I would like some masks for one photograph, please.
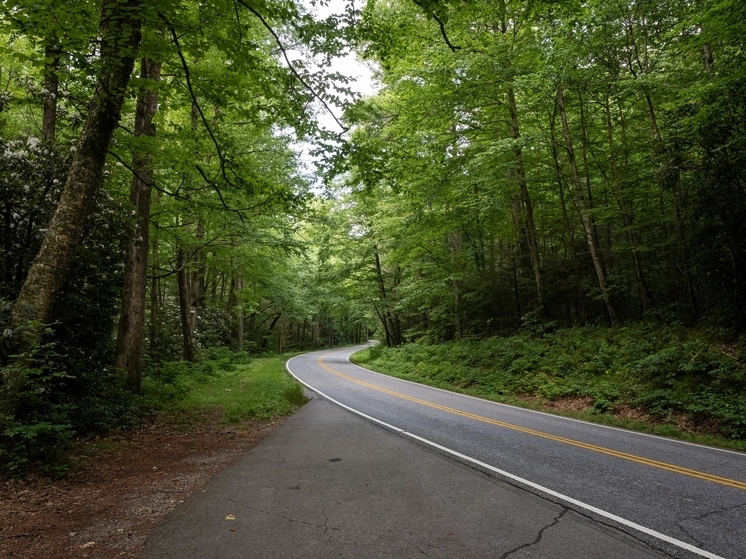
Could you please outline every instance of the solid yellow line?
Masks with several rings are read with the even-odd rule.
[[[578,447],[657,468],[739,489],[746,490],[746,482],[731,479],[639,456],[551,434],[485,417],[410,396],[357,379],[334,369],[325,364],[323,360],[329,353],[318,358],[318,364],[328,371],[347,380],[390,395],[399,398],[460,416],[501,427]]]

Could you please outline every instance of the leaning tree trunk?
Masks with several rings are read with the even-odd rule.
[[[605,274],[601,260],[597,250],[593,232],[593,227],[586,203],[572,144],[572,139],[566,113],[562,85],[557,85],[557,103],[560,113],[568,158],[571,167],[577,203],[584,229],[587,242],[598,280],[599,288],[603,297],[612,326],[617,323],[617,317],[608,292]]]
[[[142,350],[144,334],[149,238],[149,227],[153,173],[152,166],[152,158],[148,150],[139,149],[135,154],[133,169],[134,170],[130,193],[130,201],[136,210],[137,220],[136,225],[126,243],[124,265],[124,280],[116,349],[116,367],[127,369],[127,385],[132,392],[139,393],[141,387],[142,365]],[[157,94],[153,87],[160,79],[161,63],[144,58],[141,64],[141,78],[151,83],[141,87],[138,98],[135,121],[135,135],[153,137],[157,134],[153,122],[157,107]]]
[[[25,320],[33,320],[43,324],[49,320],[53,304],[67,276],[95,195],[101,182],[104,164],[113,133],[119,121],[121,108],[134,63],[134,58],[140,38],[139,0],[105,0],[102,7],[101,68],[91,107],[84,125],[60,200],[50,222],[42,245],[29,271],[13,310],[11,324],[16,325]]]
[[[521,199],[525,213],[525,230],[538,298],[538,308],[541,313],[545,313],[544,302],[544,282],[538,243],[538,237],[535,224],[531,199],[527,185],[522,150],[519,145],[518,141],[521,137],[518,120],[516,99],[513,88],[509,87],[507,92],[508,106],[511,117],[510,123],[511,137],[515,140],[513,150],[516,163],[516,169],[520,191]]]
[[[107,153],[114,131],[119,121],[121,108],[134,64],[134,60],[141,36],[141,0],[103,0],[102,6],[99,72],[94,93],[59,202],[48,227],[40,250],[31,266],[12,311],[9,330],[18,332],[20,355],[29,350],[38,340],[51,317],[53,305],[70,271],[75,251],[81,240],[83,229],[101,180]],[[14,416],[24,377],[18,372],[5,375],[2,381],[5,385],[0,403],[0,417]]]

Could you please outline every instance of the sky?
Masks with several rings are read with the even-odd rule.
[[[357,60],[353,52],[344,57],[335,59],[328,70],[354,78],[355,82],[348,84],[351,89],[362,95],[374,95],[379,88],[373,78],[373,71],[369,67]],[[364,2],[366,0],[326,0],[326,6],[311,6],[309,0],[302,0],[305,6],[319,18],[323,18],[336,13],[343,13],[345,5],[350,1]],[[319,114],[319,121],[328,129],[337,132],[341,131],[339,125],[335,122],[333,117],[324,111]],[[339,107],[332,107],[336,116],[341,119],[342,111]]]
[[[364,96],[375,94],[380,86],[373,78],[373,70],[364,64],[357,60],[353,52],[344,57],[334,59],[332,63],[327,69],[331,72],[339,73],[354,78],[354,82],[347,84],[348,88]],[[319,179],[314,177],[315,173],[315,158],[311,155],[314,145],[308,142],[298,142],[291,146],[300,156],[300,162],[305,169],[305,174],[310,178],[312,183],[311,190],[319,195],[324,190]],[[309,0],[299,0],[318,18],[324,18],[335,13],[343,13],[347,1],[363,2],[366,0],[325,0],[325,6],[312,6]],[[339,133],[343,131],[335,119],[342,119],[343,111],[341,107],[329,104],[333,116],[320,106],[316,117],[322,127],[332,132]],[[289,51],[291,59],[302,57],[302,53]]]

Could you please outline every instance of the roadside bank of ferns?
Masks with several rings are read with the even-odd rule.
[[[587,405],[580,415],[595,421],[618,424],[663,435],[686,436],[683,431],[714,434],[730,440],[739,448],[746,437],[746,402],[742,397],[746,380],[746,336],[726,342],[714,332],[691,331],[677,326],[662,328],[658,325],[635,324],[617,328],[588,327],[565,329],[539,336],[526,333],[513,336],[463,340],[434,345],[415,343],[396,348],[378,346],[356,356],[356,362],[394,376],[500,401],[540,407],[565,400],[582,399]],[[621,418],[618,411],[633,411],[634,420]]]

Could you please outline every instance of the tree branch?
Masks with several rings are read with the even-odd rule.
[[[231,186],[235,186],[228,178],[226,172],[226,161],[219,144],[202,110],[192,86],[189,68],[181,48],[174,26],[161,14],[162,18],[167,25],[171,33],[185,76],[188,91],[192,100],[193,106],[196,108],[212,142],[215,147],[220,163],[221,174],[224,181]],[[221,202],[226,210],[232,211],[227,205],[217,185],[214,181],[208,181],[217,192]],[[203,172],[197,167],[200,172],[207,181]]]
[[[463,47],[453,45],[450,41],[447,35],[444,23],[435,13],[430,13],[434,19],[439,25],[442,36],[445,42],[452,52],[456,52],[456,51],[461,49]]]
[[[289,69],[303,85],[323,106],[332,117],[341,129],[343,134],[350,129],[344,125],[336,116],[323,98],[306,81],[297,71],[293,66],[279,37],[272,27],[271,27],[259,12],[245,2],[245,0],[236,0],[242,5],[256,16],[262,24],[270,33],[274,37],[275,41],[280,49]]]

